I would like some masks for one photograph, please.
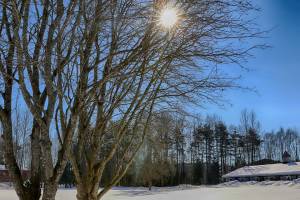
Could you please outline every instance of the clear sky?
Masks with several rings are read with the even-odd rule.
[[[300,0],[254,0],[254,2],[262,8],[262,10],[258,19],[258,23],[262,29],[266,29],[275,28],[268,35],[266,42],[273,47],[264,51],[258,50],[253,52],[255,58],[251,58],[245,65],[252,70],[249,72],[242,72],[243,78],[240,82],[243,86],[255,87],[258,93],[235,90],[226,92],[225,97],[231,104],[226,104],[224,108],[212,105],[206,107],[206,113],[219,115],[227,124],[238,124],[241,110],[245,108],[255,111],[262,125],[262,129],[265,131],[277,130],[281,126],[286,128],[290,127],[300,129]]]

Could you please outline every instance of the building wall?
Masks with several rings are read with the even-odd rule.
[[[236,180],[241,182],[254,181],[259,181],[257,182],[264,181],[273,181],[288,180],[292,180],[300,178],[300,175],[290,175],[286,176],[259,176],[255,177],[257,176],[249,177],[238,177],[226,178],[225,181],[232,181]]]
[[[10,178],[8,170],[0,170],[0,182],[12,182],[11,178]],[[25,178],[23,179],[27,179],[29,176],[29,171],[23,171],[21,172],[23,177]]]

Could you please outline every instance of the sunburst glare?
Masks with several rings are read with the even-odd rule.
[[[164,27],[169,29],[175,26],[175,25],[178,21],[178,12],[176,8],[174,7],[167,7],[163,9],[160,14],[160,18],[159,20],[161,25]]]

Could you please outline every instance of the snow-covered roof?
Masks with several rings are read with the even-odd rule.
[[[246,166],[235,170],[225,175],[223,175],[223,178],[227,178],[244,177],[263,176],[267,176],[284,175],[300,175],[300,162],[292,162],[285,164],[281,163],[275,164],[259,165],[253,166]]]

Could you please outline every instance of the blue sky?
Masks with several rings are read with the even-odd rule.
[[[223,108],[213,105],[207,106],[204,112],[210,114],[218,114],[227,124],[238,124],[241,110],[245,108],[255,111],[264,131],[276,130],[281,126],[286,128],[290,127],[300,129],[300,0],[254,0],[257,5],[263,9],[259,14],[258,21],[259,26],[263,29],[275,28],[268,34],[268,38],[265,41],[273,47],[266,50],[256,50],[252,53],[255,57],[251,59],[244,65],[252,70],[248,72],[241,71],[243,78],[240,82],[242,86],[255,87],[258,93],[236,90],[226,92],[225,97],[230,103]]]
[[[227,91],[224,95],[224,99],[229,101],[222,107],[215,105],[206,105],[205,110],[201,109],[195,111],[203,115],[208,114],[217,114],[228,124],[238,125],[241,111],[246,108],[255,111],[262,125],[262,130],[265,131],[277,130],[281,127],[288,128],[297,128],[300,132],[300,0],[252,0],[263,10],[259,13],[258,22],[259,26],[264,30],[274,29],[268,34],[268,38],[264,40],[273,47],[266,50],[256,50],[252,53],[255,57],[251,59],[244,65],[252,71],[248,72],[244,71],[237,67],[234,74],[242,74],[243,78],[239,83],[245,87],[255,87],[258,93],[240,90]]]

